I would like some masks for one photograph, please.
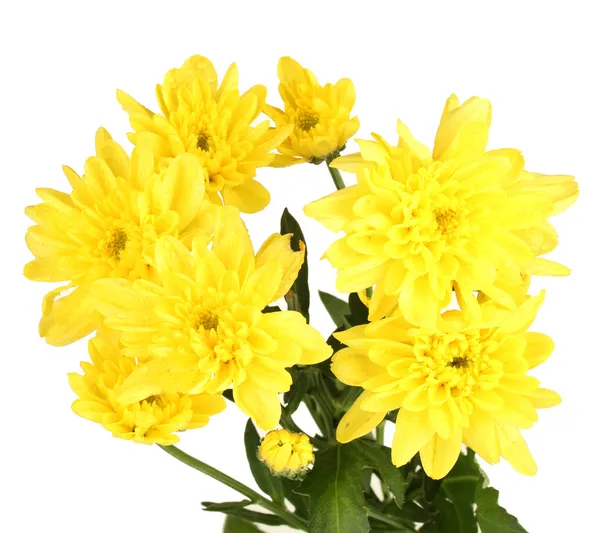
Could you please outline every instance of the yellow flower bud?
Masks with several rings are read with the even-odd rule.
[[[314,458],[313,447],[308,436],[300,433],[294,433],[283,429],[269,432],[265,437],[260,445],[258,454],[261,461],[269,467],[273,475],[285,477],[293,479],[304,475],[309,469],[314,462]]]

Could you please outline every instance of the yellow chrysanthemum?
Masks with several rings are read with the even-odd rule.
[[[255,256],[248,233],[235,207],[223,207],[219,216],[211,250],[200,240],[193,241],[192,254],[177,240],[166,237],[159,239],[156,247],[157,281],[101,280],[93,285],[99,311],[106,317],[106,325],[120,331],[125,354],[134,357],[150,354],[152,360],[126,380],[119,400],[129,403],[153,395],[158,391],[220,393],[232,385],[236,404],[264,430],[273,429],[279,421],[281,409],[278,393],[289,390],[292,380],[286,368],[298,364],[320,363],[331,355],[331,350],[317,331],[308,325],[300,313],[289,311],[262,313],[263,309],[288,291],[303,261],[304,252],[293,252],[289,245],[291,235],[276,235],[267,240]]]
[[[46,188],[36,190],[43,203],[26,208],[26,213],[37,225],[29,228],[26,237],[27,245],[36,258],[25,266],[24,273],[30,280],[50,282],[70,282],[47,293],[43,303],[43,315],[39,327],[40,335],[53,345],[66,345],[91,333],[99,325],[99,317],[89,296],[89,285],[96,280],[108,277],[134,279],[151,277],[155,242],[158,236],[171,235],[191,245],[191,239],[199,235],[209,236],[213,229],[215,208],[205,197],[201,176],[203,171],[196,159],[188,155],[179,156],[160,176],[154,172],[152,154],[145,148],[134,149],[131,160],[103,128],[96,135],[96,155],[86,160],[84,176],[80,178],[71,168],[64,167],[64,172],[74,190],[69,194]],[[63,291],[69,294],[57,299]]]
[[[219,87],[216,70],[207,58],[196,55],[188,59],[181,67],[170,70],[166,75],[162,85],[157,85],[157,98],[162,114],[157,114],[144,107],[124,92],[118,91],[118,100],[129,115],[132,128],[136,131],[128,136],[136,146],[147,146],[151,148],[159,168],[164,168],[172,158],[184,153],[193,153],[207,171],[206,180],[206,190],[211,200],[217,204],[225,203],[234,205],[244,212],[253,213],[260,211],[269,203],[270,197],[268,191],[254,179],[258,167],[268,166],[275,155],[270,153],[290,134],[291,127],[271,128],[268,120],[252,125],[263,109],[266,97],[266,87],[256,85],[240,96],[238,88],[238,70],[236,64],[231,64]]]
[[[315,458],[312,445],[308,436],[300,433],[295,433],[282,429],[269,432],[262,441],[258,453],[259,457],[262,462],[268,466],[274,475],[295,479],[306,474],[314,462]]]
[[[390,314],[396,306],[415,324],[434,327],[439,311],[450,303],[453,288],[470,312],[478,313],[474,291],[479,290],[496,300],[514,308],[515,302],[496,283],[500,276],[508,285],[520,283],[522,273],[533,275],[567,275],[568,268],[537,256],[552,250],[557,244],[557,234],[547,219],[568,207],[576,199],[578,188],[571,176],[545,176],[524,171],[524,160],[514,148],[485,152],[491,117],[491,105],[486,99],[472,98],[461,106],[453,95],[446,104],[436,138],[433,153],[416,141],[402,123],[398,122],[399,142],[396,148],[375,135],[376,141],[359,141],[362,154],[339,157],[331,166],[357,173],[357,184],[307,205],[304,212],[334,231],[342,231],[346,234],[328,249],[326,256],[338,271],[337,288],[342,292],[354,292],[376,285],[370,307],[370,319],[374,320]]]
[[[472,314],[456,310],[447,311],[439,318],[435,328],[420,328],[407,321],[398,313],[391,317],[336,334],[337,338],[348,346],[334,355],[332,370],[339,379],[348,385],[361,387],[365,390],[341,421],[337,431],[338,441],[347,442],[370,432],[382,421],[388,412],[399,408],[391,458],[396,466],[402,466],[419,451],[424,469],[430,477],[438,479],[446,475],[455,463],[463,442],[490,463],[497,463],[502,455],[519,472],[526,475],[535,475],[536,465],[519,430],[530,428],[537,419],[536,409],[551,407],[561,402],[556,392],[541,388],[539,381],[526,373],[547,359],[553,350],[553,341],[545,335],[526,331],[533,321],[544,296],[540,294],[527,300],[513,311],[503,308],[490,301],[479,304],[481,320],[474,320]]]
[[[116,337],[105,332],[99,332],[89,343],[89,352],[92,362],[81,362],[83,374],[69,373],[69,382],[72,389],[78,396],[72,407],[74,412],[84,418],[100,424],[116,437],[144,444],[172,445],[180,441],[175,432],[204,427],[209,421],[209,417],[222,412],[225,408],[225,400],[219,395],[202,394],[192,395],[173,393],[159,393],[130,404],[124,404],[117,399],[119,389],[127,377],[137,369],[143,368],[143,363],[122,355]]]
[[[350,79],[340,79],[335,85],[329,84],[321,86],[312,72],[304,68],[290,57],[282,57],[278,65],[278,75],[280,80],[279,91],[284,103],[284,110],[267,105],[264,113],[272,118],[279,127],[293,125],[293,130],[288,139],[277,148],[280,154],[276,156],[272,166],[282,167],[304,162],[318,163],[336,157],[345,144],[359,129],[358,117],[349,118],[356,99],[354,85]]]

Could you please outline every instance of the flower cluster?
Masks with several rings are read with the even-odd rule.
[[[531,276],[568,276],[569,268],[543,257],[558,245],[558,235],[548,219],[568,208],[577,198],[578,187],[572,176],[536,174],[525,170],[524,157],[514,148],[487,150],[492,104],[475,96],[461,105],[454,94],[446,101],[432,151],[416,140],[400,120],[396,146],[374,133],[374,140],[357,140],[360,154],[340,155],[360,124],[351,114],[357,95],[349,78],[321,86],[314,74],[289,57],[281,58],[278,68],[283,109],[268,104],[265,86],[257,85],[240,94],[237,66],[231,64],[220,84],[213,64],[197,54],[166,74],[156,91],[160,112],[155,113],[119,90],[116,97],[131,120],[130,154],[101,127],[96,134],[96,154],[86,160],[82,175],[65,166],[70,192],[39,188],[40,204],[25,209],[32,222],[25,240],[34,257],[23,270],[30,280],[57,283],[43,299],[39,333],[51,345],[64,346],[93,334],[81,374],[69,374],[74,413],[103,426],[115,437],[145,444],[158,444],[188,464],[213,476],[216,470],[174,448],[179,432],[203,427],[226,407],[226,397],[250,418],[244,438],[253,474],[270,501],[225,475],[222,479],[250,499],[238,503],[208,504],[235,511],[242,521],[292,525],[296,529],[327,533],[335,519],[338,530],[376,531],[398,524],[386,511],[415,492],[395,494],[405,487],[402,471],[412,469],[408,479],[445,478],[463,457],[463,444],[493,465],[504,458],[521,474],[533,475],[538,469],[521,433],[537,422],[537,410],[558,405],[561,398],[529,373],[549,357],[555,347],[548,336],[530,330],[546,293],[528,294]],[[270,201],[269,191],[255,179],[262,166],[283,167],[304,162],[327,165],[338,191],[304,206],[304,213],[340,235],[324,253],[337,272],[337,290],[349,294],[348,302],[322,292],[323,302],[338,327],[328,341],[308,322],[310,296],[304,237],[297,221],[285,210],[280,228],[256,252],[241,214],[259,213]],[[303,402],[320,430],[311,440],[291,416]],[[384,483],[385,499],[371,502],[370,471],[377,471]],[[386,420],[396,423],[391,456],[382,439]],[[242,509],[250,500],[267,508],[273,515]],[[354,174],[357,181],[346,189],[340,170]],[[347,516],[340,516],[339,501],[354,502]],[[464,512],[468,519],[477,502],[468,502]],[[268,434],[261,441],[255,426]],[[446,516],[440,508],[429,515]]]
[[[269,305],[287,294],[304,262],[304,243],[295,252],[291,247],[292,234],[271,236],[256,254],[239,212],[253,213],[262,210],[269,202],[269,192],[255,180],[256,169],[272,164],[277,154],[272,152],[286,140],[295,126],[289,124],[272,126],[268,118],[255,123],[260,114],[267,111],[265,87],[257,86],[240,95],[237,66],[231,65],[220,85],[211,61],[194,55],[179,68],[170,70],[156,90],[161,114],[152,112],[121,91],[116,94],[135,131],[128,136],[135,146],[130,155],[101,127],[96,134],[96,154],[86,161],[82,177],[66,166],[64,172],[72,189],[69,193],[43,188],[36,190],[43,203],[25,209],[35,224],[27,231],[26,242],[35,258],[25,266],[24,274],[31,280],[63,283],[44,296],[39,332],[48,343],[59,346],[70,344],[98,330],[90,345],[91,363],[81,363],[85,375],[71,374],[70,385],[79,398],[73,405],[75,413],[103,425],[117,437],[144,443],[174,444],[178,439],[174,432],[200,427],[225,407],[221,394],[232,387],[236,405],[266,431],[278,426],[281,410],[279,394],[289,390],[293,380],[286,368],[319,363],[331,356],[332,350],[297,310],[270,312]]]
[[[446,102],[432,152],[413,137],[406,126],[398,121],[398,146],[392,146],[376,134],[373,141],[358,141],[360,154],[338,157],[330,166],[355,173],[358,183],[305,206],[305,213],[344,235],[331,245],[324,256],[338,269],[337,287],[340,292],[359,292],[369,308],[369,324],[335,334],[347,347],[335,354],[332,369],[340,381],[366,390],[340,422],[337,438],[344,443],[369,433],[392,411],[398,410],[392,457],[395,466],[405,465],[419,450],[424,470],[432,478],[443,478],[455,464],[464,443],[492,464],[504,457],[521,473],[533,475],[537,468],[520,433],[537,421],[536,409],[559,404],[559,395],[543,388],[527,372],[545,360],[554,348],[551,339],[543,334],[527,332],[544,296],[528,297],[527,290],[530,275],[568,275],[569,269],[542,256],[555,248],[559,240],[548,218],[568,208],[577,198],[578,188],[572,176],[547,176],[526,171],[521,153],[514,149],[486,150],[492,110],[489,101],[475,97],[460,105],[454,94]],[[453,295],[460,309],[452,309]]]

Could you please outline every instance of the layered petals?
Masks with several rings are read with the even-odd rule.
[[[92,288],[97,307],[107,325],[119,332],[126,356],[144,358],[145,364],[127,377],[119,391],[120,401],[135,401],[157,389],[179,394],[220,393],[232,386],[237,406],[265,430],[273,429],[278,423],[281,413],[279,394],[288,391],[293,381],[287,369],[297,364],[315,364],[328,358],[332,351],[319,333],[309,325],[301,314],[294,311],[263,313],[263,309],[282,295],[294,281],[303,258],[303,253],[290,251],[289,236],[272,235],[255,256],[247,231],[234,207],[226,206],[220,212],[212,247],[197,238],[192,244],[192,253],[179,241],[171,237],[161,237],[155,245],[156,275],[154,281],[115,279],[98,280]]]
[[[523,156],[515,149],[486,151],[491,115],[490,101],[474,97],[461,105],[454,94],[446,102],[432,152],[416,141],[402,122],[398,123],[399,143],[394,147],[374,133],[374,141],[358,141],[361,153],[339,157],[330,166],[354,173],[358,183],[307,205],[304,212],[333,231],[341,231],[345,234],[330,246],[325,256],[338,271],[337,289],[344,293],[358,292],[373,287],[369,318],[375,320],[388,316],[397,308],[413,323],[430,328],[435,327],[439,312],[450,303],[454,291],[463,305],[476,312],[474,291],[481,291],[501,305],[511,308],[518,304],[505,289],[525,275],[569,275],[568,268],[540,256],[553,250],[558,242],[556,232],[547,219],[570,206],[577,199],[578,187],[571,176],[546,176],[525,171]]]
[[[203,184],[204,170],[195,158],[187,154],[178,155],[160,175],[154,171],[152,153],[145,147],[135,148],[130,158],[102,127],[96,134],[96,155],[86,160],[83,177],[66,167],[64,171],[73,191],[69,194],[49,189],[37,189],[43,203],[26,208],[26,213],[36,224],[28,229],[26,243],[35,257],[24,269],[25,276],[32,280],[50,282],[69,282],[64,286],[50,291],[44,299],[43,314],[39,329],[41,335],[52,345],[65,345],[86,336],[98,327],[100,320],[88,292],[92,283],[103,278],[150,279],[156,267],[154,249],[158,237],[168,235],[190,246],[193,238],[208,239],[215,227],[216,207],[207,199]]]
[[[418,452],[427,476],[436,479],[444,477],[454,466],[464,443],[490,463],[497,463],[503,456],[520,474],[533,475],[537,469],[519,430],[530,428],[537,419],[537,409],[557,405],[561,398],[552,391],[540,387],[540,382],[528,374],[529,370],[544,361],[552,351],[552,341],[543,334],[525,331],[533,321],[544,296],[526,297],[515,309],[507,309],[488,299],[473,304],[478,311],[454,310],[445,312],[433,328],[424,328],[412,323],[398,309],[392,317],[334,334],[346,346],[333,356],[332,371],[344,384],[365,389],[338,425],[337,437],[340,442],[347,442],[363,436],[372,431],[390,411],[398,410],[395,434],[392,446],[392,461],[397,466],[405,465]]]
[[[196,178],[197,188],[206,188],[207,195],[214,204],[231,204],[246,213],[254,213],[263,209],[270,201],[269,192],[255,178],[257,168],[269,165],[275,157],[271,152],[281,144],[291,131],[291,125],[280,125],[272,129],[267,121],[255,122],[265,106],[266,88],[257,85],[241,95],[238,86],[238,70],[235,64],[231,65],[219,86],[217,73],[212,63],[205,57],[195,55],[186,60],[180,68],[171,69],[157,88],[157,97],[161,113],[154,113],[122,91],[118,91],[117,98],[129,116],[134,132],[128,137],[137,146],[145,146],[151,149],[156,167],[159,171],[168,166],[171,160],[184,153],[190,154],[204,169],[203,175]]]
[[[312,72],[290,57],[282,57],[278,63],[279,91],[284,104],[284,110],[269,105],[265,106],[265,113],[281,128],[291,128],[287,138],[278,148],[278,153],[271,166],[280,167],[288,166],[303,162],[319,163],[325,160],[331,160],[339,153],[346,143],[359,129],[358,117],[350,117],[356,98],[354,86],[350,79],[341,79],[335,84],[320,85]]]
[[[178,442],[179,438],[176,432],[204,427],[211,417],[225,410],[225,400],[219,395],[201,394],[191,395],[168,392],[157,390],[140,400],[126,403],[120,400],[118,392],[125,380],[134,372],[144,367],[144,363],[123,355],[118,341],[115,336],[106,330],[101,330],[89,343],[89,351],[92,362],[81,363],[83,374],[69,373],[69,382],[72,389],[79,398],[72,404],[73,411],[80,416],[100,424],[115,437],[145,444],[171,445]]]

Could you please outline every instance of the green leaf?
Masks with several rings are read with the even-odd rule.
[[[498,504],[499,492],[495,489],[490,487],[484,488],[480,487],[477,488],[475,495],[475,501],[477,505],[476,515],[482,533],[527,533],[515,517],[511,515],[502,507]]]
[[[355,326],[369,323],[368,322],[368,309],[363,303],[360,299],[357,293],[351,293],[349,297],[349,315],[346,317],[351,326]]]
[[[208,502],[200,502],[204,508],[203,510],[211,512],[220,512],[227,513],[228,511],[237,510],[244,508],[253,503],[251,500],[242,500],[244,501],[232,502],[224,502],[220,503]]]
[[[400,518],[405,521],[413,523],[426,523],[429,519],[429,512],[419,505],[414,501],[405,501],[405,502],[400,511],[395,503],[388,504],[384,510],[386,514],[391,514],[396,517]]]
[[[381,448],[374,443],[360,440],[343,445],[339,445],[329,448],[317,456],[314,469],[307,477],[297,492],[308,495],[310,499],[310,508],[309,531],[313,533],[365,533],[369,531],[369,525],[362,482],[364,469],[372,469],[378,472],[394,497],[398,505],[402,505],[405,485],[403,475],[391,464],[391,452],[386,448]]]
[[[355,442],[363,456],[363,468],[372,468],[378,472],[381,476],[383,481],[387,486],[393,496],[398,507],[402,507],[404,502],[405,482],[404,478],[400,470],[393,465],[391,461],[391,450],[388,448],[383,448],[376,444],[361,440]]]
[[[306,495],[310,498],[309,533],[369,533],[369,524],[361,482],[362,468],[360,461],[361,455],[357,450],[355,442],[344,445],[340,445],[329,448],[323,453],[319,454],[315,462],[315,466],[297,491]]]
[[[235,403],[235,401],[233,395],[233,390],[231,389],[226,389],[222,394],[226,399],[233,403]]]
[[[245,507],[254,503],[248,500],[237,502],[226,502],[222,503],[202,502],[204,509],[202,510],[209,512],[220,512],[230,516],[234,516],[247,522],[278,526],[284,524],[281,518],[275,515],[265,513],[246,509]]]
[[[285,394],[284,398],[286,402],[285,411],[288,416],[293,415],[303,400],[307,392],[309,384],[307,376],[304,372],[297,372],[294,376],[293,384],[289,392]]]
[[[452,501],[446,498],[440,493],[435,503],[439,512],[436,521],[441,533],[477,533],[477,523],[475,517],[474,508],[473,504],[463,501]]]
[[[309,322],[309,317],[310,295],[308,281],[308,261],[307,250],[305,246],[305,256],[304,261],[300,269],[296,280],[292,286],[289,295],[286,295],[286,302],[288,305],[288,309],[296,310],[302,313],[306,319],[307,323]],[[291,242],[291,246],[294,251],[300,251],[301,247],[300,242],[306,245],[303,233],[297,221],[286,208],[283,212],[281,219],[281,235],[292,234]]]
[[[228,516],[225,521],[223,533],[262,533],[255,525],[233,516]]]
[[[319,295],[321,300],[333,321],[337,327],[344,326],[349,327],[350,325],[345,315],[350,315],[350,308],[348,303],[337,297],[326,292],[319,291]]]
[[[254,478],[261,490],[271,497],[274,502],[279,504],[283,504],[283,487],[280,479],[272,475],[268,467],[263,464],[259,459],[257,454],[260,443],[260,438],[256,429],[251,419],[249,419],[246,425],[244,436],[244,440],[247,458]]]
[[[281,310],[279,306],[266,306],[262,311],[262,313],[269,313],[280,312]]]
[[[309,513],[309,501],[306,496],[296,492],[300,485],[300,481],[282,478],[281,480],[283,484],[285,497],[295,508],[295,514],[305,519],[308,519]]]

